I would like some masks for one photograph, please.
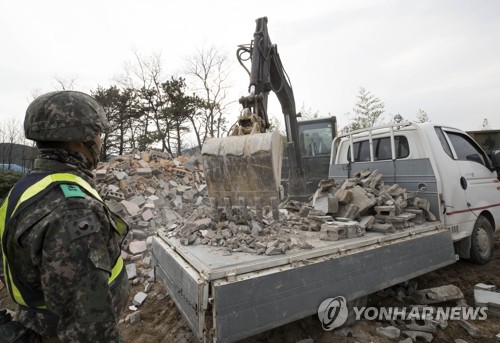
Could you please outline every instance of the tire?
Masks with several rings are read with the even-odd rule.
[[[494,248],[494,235],[492,226],[490,222],[487,218],[483,216],[479,216],[475,223],[471,238],[470,261],[477,264],[483,265],[487,263],[491,260]]]

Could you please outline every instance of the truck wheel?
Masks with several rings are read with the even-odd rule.
[[[494,237],[493,230],[492,226],[490,222],[487,218],[483,216],[479,216],[475,223],[471,238],[470,261],[477,264],[483,265],[490,261],[493,253],[494,247]]]

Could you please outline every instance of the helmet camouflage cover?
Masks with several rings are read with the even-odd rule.
[[[69,142],[84,142],[93,141],[96,136],[110,127],[103,107],[93,98],[85,93],[74,91],[57,91],[44,94],[35,99],[27,108],[24,124],[25,135],[27,139],[38,141]]]

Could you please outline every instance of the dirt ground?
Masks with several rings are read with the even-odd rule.
[[[140,308],[141,322],[131,324],[123,321],[118,325],[125,342],[170,342],[183,343],[198,342],[171,299],[158,281],[149,293],[147,298]],[[303,319],[249,338],[245,339],[243,343],[264,343],[295,342],[309,338],[315,343],[338,342],[391,342],[383,338],[376,334],[376,327],[389,325],[388,323],[361,321],[350,327],[332,332],[324,332],[316,315]],[[474,285],[481,282],[496,285],[500,290],[500,232],[495,235],[495,253],[492,261],[486,265],[480,266],[463,261],[417,278],[418,289],[433,287],[450,284],[458,286],[462,291],[468,304],[474,307],[473,290]],[[455,339],[459,338],[469,342],[499,342],[495,337],[500,331],[500,317],[490,317],[485,321],[473,321],[485,336],[477,339],[472,337],[455,321],[449,321],[447,329],[439,329],[435,335],[433,342],[455,343]],[[384,305],[406,306],[393,298],[384,298],[374,295],[369,298],[368,303],[373,306]],[[13,308],[6,296],[5,289],[2,284],[0,291],[0,307]],[[143,290],[143,286],[138,285],[132,287],[130,304],[135,293]],[[123,318],[132,312],[126,308]]]

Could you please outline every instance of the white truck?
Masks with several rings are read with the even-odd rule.
[[[347,179],[359,170],[380,170],[386,184],[396,183],[428,200],[437,220],[390,233],[367,232],[361,237],[336,241],[319,240],[318,232],[308,232],[308,241],[315,247],[310,250],[301,250],[275,256],[257,255],[237,252],[225,257],[221,251],[205,245],[182,245],[179,239],[161,231],[153,241],[153,252],[156,276],[165,286],[194,333],[201,339],[223,342],[232,342],[317,313],[319,305],[328,297],[343,296],[349,302],[453,263],[460,257],[482,264],[490,260],[493,250],[493,234],[500,226],[500,184],[496,170],[500,165],[500,151],[493,151],[491,160],[467,134],[451,127],[433,124],[396,123],[382,127],[361,130],[338,136],[332,143],[331,163],[328,177],[340,181]]]

